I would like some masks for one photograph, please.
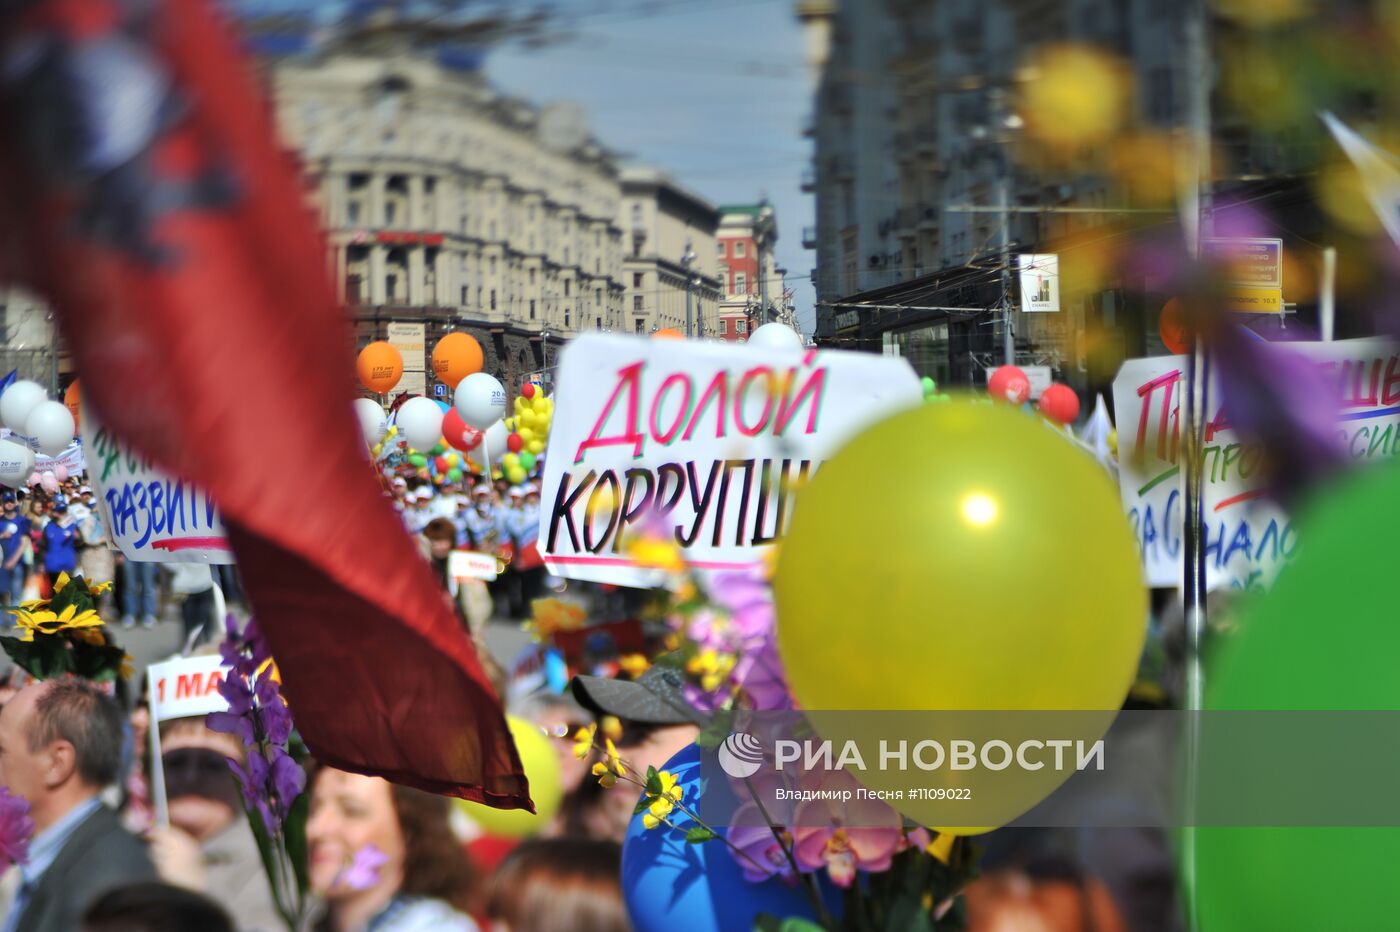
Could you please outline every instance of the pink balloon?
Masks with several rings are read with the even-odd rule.
[[[60,482],[66,481],[69,477],[68,469],[61,463],[54,464],[54,466],[52,471],[56,479]]]
[[[56,493],[58,489],[58,481],[52,472],[44,472],[41,477],[40,482],[42,488],[47,492],[51,494]]]
[[[37,471],[31,472],[27,478],[27,485],[31,487],[38,485],[41,477]]]

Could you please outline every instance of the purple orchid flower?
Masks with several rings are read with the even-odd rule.
[[[28,848],[35,831],[35,826],[30,814],[29,802],[22,796],[10,793],[8,789],[0,788],[0,872],[8,869],[10,865],[27,863]]]
[[[790,880],[795,878],[791,862],[778,839],[763,817],[756,803],[750,801],[738,807],[727,829],[727,839],[734,846],[728,851],[740,867],[745,880],[756,883],[765,881],[775,876]]]
[[[356,891],[370,889],[379,883],[383,866],[389,861],[388,855],[371,843],[355,851],[350,864],[337,875],[333,886]]]

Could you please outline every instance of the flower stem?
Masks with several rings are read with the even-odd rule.
[[[823,900],[814,874],[802,872],[796,861],[792,846],[785,842],[782,831],[767,810],[753,784],[751,777],[745,777],[744,782],[750,793],[751,798],[770,829],[793,871],[809,897],[822,925],[829,930],[836,928]]]

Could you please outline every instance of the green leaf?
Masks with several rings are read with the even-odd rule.
[[[759,914],[754,920],[752,928],[752,932],[782,932],[782,923],[780,919],[769,914]]]
[[[712,750],[720,745],[731,733],[735,714],[730,710],[715,713],[694,741],[697,746],[705,750]]]
[[[651,803],[651,799],[643,795],[634,807],[633,814],[635,816],[642,813],[648,809]]]
[[[645,784],[645,789],[647,794],[653,796],[661,795],[662,789],[659,775],[655,767],[649,765],[647,772]]]
[[[310,792],[309,787],[293,802],[283,828],[286,849],[295,873],[296,881],[304,901],[310,891],[309,871],[309,854],[306,830],[309,813]]]
[[[694,844],[706,842],[714,839],[718,837],[717,833],[705,826],[696,825],[688,829],[686,833],[685,840],[687,844]]]
[[[813,922],[803,918],[797,917],[790,917],[783,920],[778,928],[778,932],[824,932],[823,927]]]

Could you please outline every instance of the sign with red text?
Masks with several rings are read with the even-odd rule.
[[[228,702],[217,689],[228,671],[219,655],[202,655],[175,659],[151,665],[148,669],[151,709],[156,723],[171,719],[206,715],[211,712],[228,710]]]
[[[539,547],[551,572],[566,577],[635,586],[655,585],[665,575],[630,545],[642,535],[656,543],[674,542],[690,567],[700,570],[743,569],[758,561],[786,527],[793,501],[792,488],[807,478],[848,439],[869,424],[921,403],[920,381],[905,360],[855,352],[781,351],[732,343],[652,340],[630,336],[592,333],[575,338],[562,352],[541,499]],[[852,507],[859,507],[860,489],[852,489]]]
[[[1147,584],[1157,587],[1179,587],[1183,579],[1183,515],[1180,422],[1187,367],[1186,356],[1168,356],[1126,361],[1113,384],[1118,437],[1120,493],[1138,541]],[[1218,383],[1211,383],[1204,453],[1204,521],[1207,582],[1209,588],[1255,588],[1269,584],[1296,549],[1297,539],[1288,514],[1263,496],[1262,455],[1257,445],[1241,442],[1223,412]],[[1287,350],[1307,355],[1329,374],[1338,391],[1337,432],[1355,460],[1383,460],[1400,454],[1400,356],[1394,343],[1380,338],[1322,343],[1288,343]]]

